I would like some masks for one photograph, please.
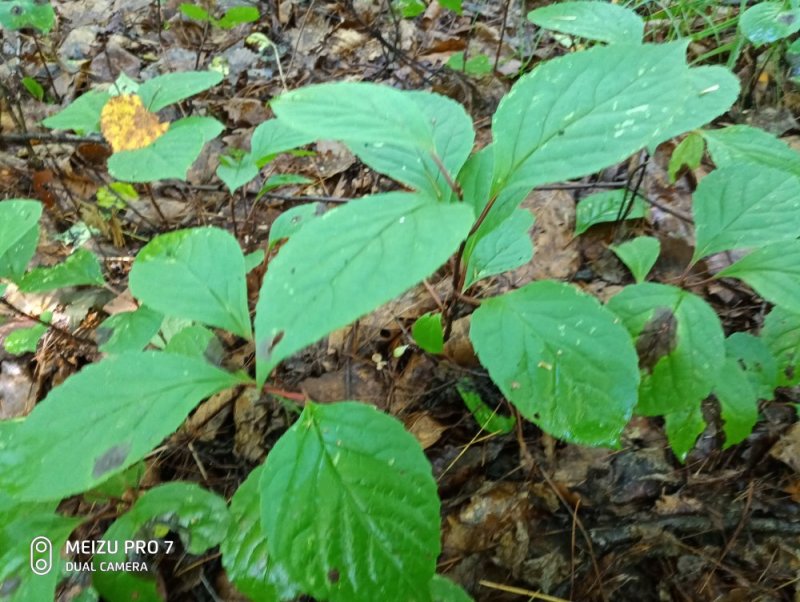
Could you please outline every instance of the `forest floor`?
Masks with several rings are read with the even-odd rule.
[[[421,443],[433,465],[442,500],[443,550],[437,570],[463,585],[477,600],[549,600],[762,602],[800,599],[800,430],[796,420],[797,390],[784,390],[762,409],[759,425],[747,440],[722,452],[720,418],[709,403],[708,428],[684,464],[671,454],[660,419],[635,418],[626,430],[620,450],[595,449],[559,443],[529,423],[504,436],[481,433],[454,386],[466,377],[492,407],[510,410],[477,361],[465,335],[471,307],[465,305],[442,358],[411,349],[396,357],[415,318],[438,307],[451,289],[448,266],[420,286],[287,361],[270,382],[272,389],[324,402],[351,398],[372,403],[400,419]],[[110,179],[104,167],[109,151],[101,141],[22,136],[6,111],[0,111],[0,196],[39,199],[45,204],[44,235],[36,256],[40,264],[54,264],[67,254],[70,237],[91,228],[90,247],[104,260],[109,289],[9,297],[25,314],[38,315],[53,305],[81,336],[96,341],[96,326],[109,315],[133,308],[125,277],[137,250],[156,234],[188,226],[214,224],[234,232],[247,253],[265,245],[270,224],[284,210],[304,202],[338,203],[398,186],[366,168],[339,142],[318,142],[307,156],[280,155],[249,187],[231,197],[215,175],[217,157],[227,147],[245,147],[253,128],[272,115],[266,103],[286,88],[345,79],[387,83],[399,88],[432,90],[462,102],[475,120],[478,147],[489,142],[491,115],[518,75],[538,62],[567,52],[562,39],[541,32],[524,18],[530,8],[518,2],[467,2],[461,17],[433,2],[414,20],[392,15],[382,0],[276,0],[258,3],[262,20],[226,31],[187,20],[174,0],[55,0],[59,25],[47,36],[3,32],[0,78],[23,96],[24,117],[31,132],[46,132],[36,124],[97,83],[112,83],[122,72],[137,80],[172,72],[224,65],[227,77],[221,85],[181,106],[225,122],[225,135],[208,145],[184,182],[159,182],[126,208],[100,208],[92,198]],[[685,173],[672,185],[666,174],[675,141],[590,178],[533,192],[523,205],[536,215],[534,260],[513,272],[484,282],[470,294],[479,298],[544,277],[573,282],[604,300],[632,279],[607,246],[627,230],[659,237],[663,251],[651,280],[681,284],[711,303],[728,331],[757,331],[769,307],[745,287],[732,288],[684,273],[692,252],[690,194],[709,166]],[[290,421],[280,404],[267,393],[259,400],[248,394],[199,409],[148,463],[147,484],[189,479],[227,496],[264,457]],[[0,418],[25,415],[51,388],[98,356],[97,350],[50,331],[34,353],[16,357],[0,350]],[[734,67],[746,93],[721,123],[753,122],[795,143],[797,96],[760,52],[745,50]],[[628,184],[653,203],[649,219],[597,226],[578,239],[574,235],[576,201],[594,191]],[[236,599],[215,554],[210,554],[188,572],[161,575],[172,600],[197,600]],[[312,183],[280,187],[253,203],[264,179],[279,173],[301,174]],[[48,102],[33,100],[18,83],[22,71],[44,86]],[[444,65],[457,52],[480,58],[471,74]],[[275,51],[260,52],[245,41],[255,31],[275,42]],[[29,319],[4,309],[8,321],[0,326],[0,339]],[[253,352],[232,338],[223,340],[226,354],[243,356]],[[78,581],[63,588],[60,600],[70,600],[83,586]],[[110,521],[96,508],[95,533],[102,533]],[[695,57],[714,49],[708,42],[690,46]],[[77,500],[66,500],[61,510],[85,513]],[[653,40],[665,39],[667,27],[647,32]],[[248,283],[254,296],[259,286],[257,274]]]

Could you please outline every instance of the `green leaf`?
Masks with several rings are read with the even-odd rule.
[[[735,359],[749,381],[754,391],[759,399],[769,400],[773,398],[774,389],[778,386],[778,366],[775,358],[763,339],[748,333],[738,332],[730,335],[726,340],[726,349],[727,357]]]
[[[255,319],[258,382],[262,383],[280,361],[338,328],[344,326],[395,297],[428,276],[446,261],[467,234],[474,219],[471,209],[463,204],[441,204],[407,193],[389,193],[352,201],[311,221],[293,235],[270,264],[261,289]]]
[[[776,360],[778,369],[778,386],[793,386],[800,383],[800,313],[793,312],[781,307],[774,307],[770,313],[766,316],[761,333],[761,337]]]
[[[642,377],[637,412],[646,415],[675,415],[673,422],[688,421],[696,426],[694,410],[711,391],[724,360],[724,338],[719,319],[714,311],[703,299],[676,287],[653,283],[643,283],[627,287],[608,302],[608,308],[618,315],[636,343]]]
[[[6,0],[0,3],[0,27],[12,30],[17,30],[29,27],[33,27],[44,33],[48,33],[52,28],[55,22],[55,13],[50,3],[33,0]]]
[[[455,71],[461,71],[469,75],[478,76],[487,75],[493,71],[493,67],[488,56],[484,54],[478,54],[467,59],[465,64],[464,57],[464,51],[460,51],[451,55],[446,64],[447,67]]]
[[[41,267],[33,269],[22,277],[18,282],[19,289],[24,292],[38,292],[49,291],[70,286],[90,285],[103,286],[105,282],[98,259],[93,253],[85,249],[78,249],[61,263],[51,267]]]
[[[223,182],[231,193],[245,185],[255,178],[259,174],[259,169],[250,154],[245,154],[241,151],[238,151],[239,156],[232,151],[228,151],[232,154],[220,156],[216,174]]]
[[[79,518],[55,515],[55,503],[18,505],[12,509],[0,509],[0,598],[5,602],[29,602],[55,599],[55,590],[64,564],[60,553],[69,535],[80,522]],[[34,565],[39,573],[31,570]]]
[[[719,401],[724,422],[725,443],[723,450],[745,439],[751,432],[758,419],[758,397],[744,371],[735,358],[727,357],[719,374],[718,381],[714,388],[714,393]]]
[[[456,384],[458,393],[482,430],[492,433],[499,433],[503,434],[510,433],[516,424],[516,420],[514,416],[505,416],[499,415],[484,403],[479,393],[474,390],[468,380],[463,379]]]
[[[163,320],[163,314],[143,305],[134,311],[122,312],[108,318],[97,328],[97,335],[100,351],[111,354],[122,353],[132,351],[140,351],[146,347],[153,337],[157,334]]]
[[[785,2],[762,2],[750,7],[740,16],[739,23],[740,30],[749,41],[756,45],[770,44],[800,31],[800,10],[794,8],[786,9]]]
[[[642,236],[618,245],[611,245],[610,248],[628,268],[633,275],[637,283],[643,282],[657,260],[660,252],[660,242],[657,238],[646,236]]]
[[[791,311],[800,312],[800,240],[792,240],[770,244],[754,251],[718,273],[715,277],[732,277],[739,278],[755,289],[758,294],[771,303],[782,306]]]
[[[222,81],[224,75],[215,71],[188,71],[165,74],[155,77],[139,85],[138,93],[145,107],[152,112],[156,112],[169,105],[183,100],[206,90],[216,85]]]
[[[243,378],[220,370],[200,360],[179,355],[159,352],[121,353],[86,367],[52,390],[24,421],[18,433],[18,444],[25,456],[24,463],[0,475],[0,482],[14,496],[23,500],[55,500],[92,488],[140,460],[156,445],[179,426],[191,409],[201,400],[219,391],[243,383]]]
[[[575,443],[604,446],[615,446],[633,411],[639,379],[635,352],[629,336],[609,312],[594,299],[566,284],[549,281],[538,281],[512,292],[486,300],[473,314],[470,335],[480,360],[504,395],[529,419],[554,436]]]
[[[702,160],[705,147],[705,141],[700,133],[692,132],[681,141],[672,153],[668,167],[668,175],[671,183],[675,183],[678,172],[685,166],[692,170],[698,168]]]
[[[271,106],[278,118],[287,126],[298,131],[314,135],[315,139],[333,139],[357,143],[391,142],[395,144],[417,147],[429,151],[435,150],[435,142],[432,129],[426,116],[410,95],[384,85],[350,82],[336,82],[309,86],[284,94],[272,101]]]
[[[442,324],[442,317],[441,313],[431,313],[429,312],[419,317],[412,326],[412,336],[417,345],[426,352],[434,354],[442,354],[444,343]]]
[[[272,119],[263,122],[255,129],[251,138],[251,156],[260,167],[264,160],[277,154],[309,144],[318,138],[312,127],[305,131],[299,131],[289,127],[282,120]]]
[[[704,431],[706,423],[703,417],[701,408],[699,404],[679,411],[672,412],[665,415],[666,434],[673,451],[679,460],[683,462],[688,454],[692,450],[699,435]]]
[[[527,19],[540,27],[562,33],[613,44],[634,44],[641,41],[644,35],[644,22],[635,12],[630,9],[603,1],[572,1],[556,3],[528,12]]]
[[[297,174],[276,174],[269,177],[257,194],[257,199],[260,198],[266,193],[279,187],[291,185],[300,185],[313,183],[313,180],[304,176]]]
[[[263,249],[259,249],[255,251],[246,255],[245,256],[245,270],[247,274],[263,263],[265,257],[265,253]]]
[[[17,329],[6,336],[3,341],[3,346],[7,352],[13,355],[21,355],[25,353],[32,353],[36,351],[39,341],[48,330],[47,326],[38,323],[30,327]],[[44,312],[41,317],[44,321],[49,322],[52,316],[51,312]]]
[[[246,287],[244,257],[236,239],[226,231],[216,228],[192,228],[157,236],[139,252],[130,273],[129,286],[134,296],[150,307],[166,315],[185,318],[228,330],[245,338],[251,338],[251,330]]]
[[[188,117],[172,123],[166,133],[150,145],[141,149],[116,152],[108,159],[108,171],[114,178],[128,182],[150,182],[162,179],[174,178],[185,180],[188,170],[200,154],[205,143],[217,136],[224,128],[220,122],[210,117]]]
[[[534,216],[528,209],[515,209],[513,213],[497,227],[478,239],[466,255],[467,259],[466,276],[464,284],[464,291],[480,279],[514,269],[525,264],[530,261],[534,253],[533,244],[530,231],[534,224]]]
[[[701,180],[693,196],[692,208],[696,229],[696,244],[693,261],[717,252],[752,247],[761,247],[769,243],[795,239],[800,228],[800,178],[792,174],[756,164],[738,163],[712,172]]]
[[[201,22],[205,22],[210,20],[210,15],[203,7],[187,3],[182,3],[179,7],[180,12],[189,18]]]
[[[462,0],[438,0],[439,5],[460,15],[462,14]]]
[[[92,90],[79,97],[62,110],[54,115],[43,120],[42,125],[49,128],[66,130],[70,129],[82,134],[100,133],[100,117],[103,106],[110,100],[111,96],[107,91]]]
[[[424,12],[426,8],[425,3],[420,0],[392,0],[392,5],[394,9],[398,10],[403,18],[413,18]]]
[[[685,41],[656,45],[616,45],[594,48],[545,62],[519,80],[501,102],[493,118],[495,159],[494,192],[508,186],[527,188],[582,176],[623,160],[639,149],[703,124],[726,110],[735,99],[738,87],[734,77],[724,70],[688,69],[685,62]],[[698,89],[699,84],[707,79],[719,80],[714,85]]]
[[[577,204],[575,234],[580,235],[592,226],[599,223],[614,222],[623,214],[623,204],[626,200],[626,191],[622,189],[594,193],[586,197]],[[632,205],[631,209],[627,212],[626,219],[640,219],[647,216],[648,204],[637,194],[632,200],[629,195],[626,202]]]
[[[25,77],[22,78],[21,82],[26,89],[31,95],[35,100],[43,101],[45,92],[44,89],[38,81],[31,77]]]
[[[382,600],[430,601],[429,584],[434,573],[439,550],[439,502],[431,468],[418,443],[396,419],[379,412],[373,407],[353,401],[322,405],[308,403],[298,421],[281,437],[268,456],[261,482],[262,522],[271,555],[284,561],[287,573],[311,596],[333,602],[371,602]]]
[[[0,278],[4,277],[15,279],[23,274],[36,249],[39,237],[39,221],[42,211],[42,205],[37,201],[22,199],[13,199],[0,202]]]
[[[473,599],[458,585],[446,578],[440,575],[434,575],[430,585],[431,602],[473,602]]]
[[[380,138],[369,142],[346,142],[349,148],[368,166],[438,200],[450,199],[453,195],[447,180],[436,162],[430,149],[412,146]],[[472,121],[463,106],[447,97],[426,92],[405,92],[405,96],[413,102],[426,118],[433,133],[434,143],[434,152],[452,179],[458,174],[471,152],[474,142],[474,131]]]
[[[324,203],[310,203],[293,207],[282,213],[273,223],[270,227],[268,247],[272,249],[280,242],[287,239],[312,220],[324,214],[326,210]]]
[[[219,27],[225,29],[231,29],[241,24],[257,22],[260,16],[258,9],[251,6],[240,6],[228,9],[222,18],[214,23]]]
[[[137,540],[156,541],[171,531],[179,535],[188,554],[197,555],[221,542],[227,533],[230,517],[225,499],[192,483],[176,481],[160,485],[149,490],[139,497],[129,511],[114,521],[102,537],[103,541],[116,542],[117,552],[96,554],[92,561],[96,569],[103,563],[117,563],[135,559],[150,566],[155,564],[154,556],[135,557],[132,551],[126,552],[126,542]],[[161,597],[157,591],[157,582],[146,573],[139,579],[134,572],[97,570],[93,575],[93,584],[100,594],[110,600],[160,601]]]
[[[275,602],[293,599],[300,593],[295,585],[289,582],[284,567],[270,556],[265,535],[261,525],[261,498],[259,492],[259,487],[264,469],[263,465],[253,470],[239,487],[233,497],[230,505],[231,523],[228,535],[222,541],[220,545],[223,566],[229,579],[233,582],[237,589],[254,602]]]
[[[192,325],[181,330],[172,337],[164,348],[164,352],[176,353],[192,357],[202,358],[212,364],[220,364],[224,351],[220,342],[214,333],[205,327],[198,325]]]
[[[718,168],[727,167],[731,165],[740,165],[744,162],[754,163],[792,173],[800,177],[800,155],[781,140],[770,134],[760,129],[744,125],[738,125],[712,130],[703,130],[702,134],[707,143],[710,154]]]

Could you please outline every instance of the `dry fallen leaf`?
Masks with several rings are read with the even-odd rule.
[[[169,129],[169,122],[161,123],[157,115],[147,110],[139,96],[131,94],[112,97],[103,107],[100,120],[102,134],[109,143],[115,153],[120,151],[141,149],[153,143]]]

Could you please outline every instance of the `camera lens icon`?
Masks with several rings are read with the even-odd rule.
[[[49,573],[52,568],[52,543],[47,537],[39,536],[32,540],[30,547],[30,567],[34,574],[41,575],[45,575]]]

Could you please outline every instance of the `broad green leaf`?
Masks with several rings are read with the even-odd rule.
[[[483,401],[479,393],[473,389],[468,380],[465,379],[457,383],[456,388],[461,398],[474,417],[480,428],[491,433],[500,433],[505,434],[511,432],[516,424],[516,420],[514,416],[506,416],[500,415],[491,409]]]
[[[618,245],[611,245],[610,248],[629,269],[637,283],[643,282],[657,260],[660,252],[660,242],[657,238],[646,236],[642,236]]]
[[[454,70],[463,72],[469,75],[478,76],[486,75],[493,72],[493,66],[488,56],[482,53],[469,57],[465,63],[463,51],[458,51],[450,56],[445,65],[449,68]]]
[[[51,4],[40,0],[4,0],[0,5],[0,27],[12,30],[17,30],[29,27],[33,27],[44,33],[48,33],[52,28],[55,22],[55,13]]]
[[[685,62],[686,41],[657,45],[614,45],[594,48],[545,62],[519,80],[501,102],[493,118],[495,159],[494,191],[510,186],[528,189],[538,185],[582,176],[623,160],[639,149],[685,131],[698,127],[726,110],[735,99],[738,88],[731,73],[704,67],[702,71],[688,69]],[[707,79],[718,81],[714,85],[697,89]]]
[[[210,14],[201,6],[188,3],[182,3],[179,7],[180,12],[191,19],[203,22],[210,20]]]
[[[114,521],[102,537],[103,541],[116,542],[116,553],[96,554],[92,561],[97,568],[103,563],[117,563],[132,559],[133,552],[125,550],[126,542],[137,540],[155,541],[161,539],[169,532],[178,533],[187,553],[197,555],[221,542],[227,533],[230,517],[225,500],[216,494],[206,490],[193,483],[175,481],[160,485],[146,492],[138,498],[130,510]],[[99,593],[109,600],[134,600],[139,602],[160,601],[161,597],[157,592],[157,582],[146,573],[140,579],[135,572],[99,570],[92,574],[93,584]],[[137,562],[143,562],[149,567],[155,564],[154,555],[135,556]],[[166,551],[167,544],[162,544],[162,550]],[[177,553],[173,547],[172,554]]]
[[[51,267],[41,267],[33,269],[22,277],[18,282],[19,289],[25,292],[42,292],[70,286],[91,285],[102,286],[105,282],[98,259],[93,253],[85,249],[78,249],[61,263]]]
[[[265,253],[263,249],[259,249],[244,256],[245,262],[245,270],[247,274],[263,263],[265,257]]]
[[[425,3],[421,0],[392,0],[392,4],[393,8],[400,12],[401,16],[405,18],[413,18],[424,12],[426,8]]]
[[[494,156],[493,148],[490,144],[469,157],[458,175],[458,181],[462,189],[463,200],[472,207],[476,217],[480,214],[492,196],[492,180]]]
[[[92,90],[79,97],[58,113],[43,120],[42,125],[52,129],[73,130],[79,133],[87,134],[100,132],[100,117],[103,106],[110,100],[111,96],[107,91]]]
[[[430,585],[431,602],[473,602],[473,600],[460,586],[448,579],[440,575],[434,575]]]
[[[310,203],[293,207],[283,212],[273,223],[270,227],[268,246],[271,250],[281,241],[287,239],[312,220],[324,214],[326,210],[324,203]]]
[[[239,150],[240,156],[234,154],[224,155],[220,156],[216,174],[223,181],[231,194],[254,179],[259,174],[259,169],[250,154],[246,154]]]
[[[228,330],[245,338],[250,338],[251,330],[246,287],[244,257],[236,239],[226,231],[216,228],[192,228],[157,236],[140,251],[130,272],[129,285],[134,296],[150,307],[166,315],[185,318]]]
[[[204,145],[219,134],[223,129],[223,125],[212,117],[188,117],[172,123],[166,133],[150,145],[141,149],[114,153],[108,160],[108,171],[114,178],[128,182],[150,182],[162,179],[174,178],[184,180],[190,167],[198,157]]]
[[[751,432],[758,419],[758,397],[750,381],[736,359],[731,357],[727,357],[719,374],[718,381],[714,388],[714,393],[719,401],[724,422],[725,443],[723,450],[745,439]]]
[[[294,149],[308,144],[318,139],[316,133],[310,130],[302,131],[290,128],[283,121],[272,119],[263,122],[255,129],[251,138],[251,156],[260,167],[262,161],[279,153]]]
[[[272,101],[271,106],[280,121],[290,128],[313,135],[318,139],[334,139],[356,143],[369,143],[382,142],[417,147],[427,151],[435,150],[435,139],[427,117],[410,95],[387,86],[368,83],[338,82],[308,86],[285,94]]]
[[[231,29],[241,24],[254,22],[258,21],[260,15],[257,8],[250,6],[240,6],[228,9],[225,13],[222,18],[216,21],[214,24],[223,29]]]
[[[746,38],[752,43],[756,45],[770,44],[800,31],[800,10],[796,8],[787,8],[785,2],[760,2],[748,8],[741,16],[739,20],[739,28]]]
[[[705,429],[706,423],[703,417],[701,408],[698,404],[680,411],[671,412],[665,415],[666,434],[671,447],[678,459],[683,462],[688,454],[693,448],[698,437]]]
[[[411,100],[427,120],[433,133],[434,149],[409,145],[382,138],[366,142],[353,142],[345,140],[349,148],[368,166],[438,200],[450,199],[453,194],[445,177],[433,157],[434,152],[452,179],[455,179],[471,152],[474,141],[473,124],[463,106],[447,97],[426,92],[406,92],[405,96]]]
[[[627,333],[597,300],[566,284],[549,281],[538,281],[512,292],[486,300],[472,315],[470,337],[480,360],[504,395],[529,419],[553,436],[575,443],[603,446],[615,446],[636,405],[636,393],[639,381],[635,350]]]
[[[212,364],[220,365],[224,352],[221,343],[214,333],[204,326],[192,325],[183,329],[171,337],[163,351],[170,353],[176,353],[188,356],[202,358]]]
[[[1,486],[21,500],[59,499],[93,487],[137,462],[165,437],[177,429],[191,409],[201,400],[219,391],[243,383],[243,377],[227,373],[197,359],[159,352],[121,353],[86,367],[52,390],[24,421],[18,432],[18,446],[24,453],[24,463],[0,475]]]
[[[36,351],[39,341],[48,329],[45,325],[37,323],[32,326],[24,328],[20,328],[13,331],[6,336],[3,341],[3,346],[7,352],[13,355],[21,355],[25,353],[32,353]],[[51,312],[44,312],[40,318],[48,323],[52,317]]]
[[[668,166],[668,175],[671,182],[675,183],[678,172],[685,166],[692,170],[698,168],[702,160],[705,148],[705,141],[700,133],[692,132],[681,141],[672,153]]]
[[[462,14],[462,0],[437,0],[439,5],[460,15]]]
[[[759,399],[769,400],[773,399],[775,389],[778,385],[778,366],[775,358],[763,339],[748,333],[738,332],[730,335],[726,340],[726,351],[727,357],[735,359],[749,381],[754,391]]]
[[[412,326],[412,336],[417,345],[426,352],[434,354],[442,354],[444,343],[441,313],[428,313],[419,317]]]
[[[533,244],[530,231],[534,224],[534,216],[528,209],[515,209],[511,216],[497,227],[478,239],[470,250],[468,256],[464,286],[464,290],[479,280],[497,274],[514,269],[525,264],[530,261],[534,253]]]
[[[613,44],[635,44],[642,41],[644,33],[644,22],[633,10],[605,1],[570,1],[556,3],[528,12],[527,19],[540,27],[562,33]]]
[[[69,535],[80,522],[80,518],[62,516],[55,513],[55,503],[18,505],[7,509],[0,508],[0,598],[5,602],[28,602],[54,600],[56,587],[63,569],[61,551]]]
[[[308,402],[298,421],[280,439],[267,457],[261,482],[261,516],[270,555],[281,559],[289,576],[309,595],[332,602],[372,602],[379,600],[430,601],[429,587],[439,553],[439,502],[431,468],[418,443],[399,421],[364,404],[349,402],[319,405]]]
[[[143,305],[134,311],[122,312],[109,317],[97,328],[97,337],[100,351],[111,354],[133,351],[140,351],[146,347],[153,337],[157,334],[163,320],[163,314]]]
[[[703,130],[702,134],[706,141],[711,156],[718,168],[727,167],[733,164],[740,165],[744,162],[748,162],[785,171],[800,176],[800,154],[793,150],[781,140],[763,130],[745,125],[738,125],[712,130]]]
[[[625,288],[608,302],[608,308],[617,314],[635,341],[642,375],[637,412],[646,415],[674,415],[673,423],[688,421],[696,426],[695,410],[711,392],[723,363],[725,354],[723,333],[717,314],[703,299],[676,287],[653,283],[642,283]]]
[[[223,74],[213,71],[188,71],[165,74],[155,77],[139,85],[138,93],[145,107],[152,112],[156,112],[169,105],[180,101],[211,88],[221,82],[223,78]]]
[[[696,129],[710,122],[715,118],[729,109],[739,96],[740,88],[739,79],[729,70],[720,66],[701,66],[689,70],[689,92],[683,103],[676,103],[675,112],[672,118],[665,123],[665,127],[659,131],[657,137],[649,146],[652,155],[660,143],[668,140],[685,132]]]
[[[441,204],[407,193],[389,193],[352,201],[311,221],[292,236],[270,264],[261,289],[255,317],[258,382],[262,383],[280,361],[338,328],[342,327],[395,297],[428,276],[447,260],[467,234],[474,219],[471,209],[464,204]]]
[[[282,600],[292,600],[300,593],[295,585],[291,584],[282,565],[270,557],[264,532],[261,526],[261,499],[259,487],[264,469],[263,464],[252,471],[245,481],[239,486],[230,503],[231,522],[228,534],[221,543],[222,564],[229,578],[240,592],[254,602],[278,602]]]
[[[594,193],[581,200],[576,206],[576,217],[575,234],[579,235],[595,224],[616,221],[622,216],[627,204],[631,204],[631,208],[626,215],[626,219],[640,219],[647,216],[648,205],[638,194],[633,198],[623,189]]]
[[[800,383],[800,313],[791,312],[781,307],[774,307],[766,317],[760,336],[776,360],[778,369],[778,386],[793,386]]]
[[[717,274],[716,278],[727,277],[734,277],[742,280],[755,289],[758,294],[771,303],[782,306],[791,311],[800,312],[800,240],[774,243],[757,249]]]
[[[713,171],[700,182],[693,196],[692,208],[696,229],[696,244],[693,261],[717,252],[752,247],[761,247],[769,243],[792,240],[797,237],[800,226],[800,177],[786,172],[752,163],[740,163]]]
[[[42,205],[37,201],[22,199],[13,199],[0,202],[0,278],[5,277],[15,279],[22,275],[35,252],[39,237],[39,221],[42,211]]]

